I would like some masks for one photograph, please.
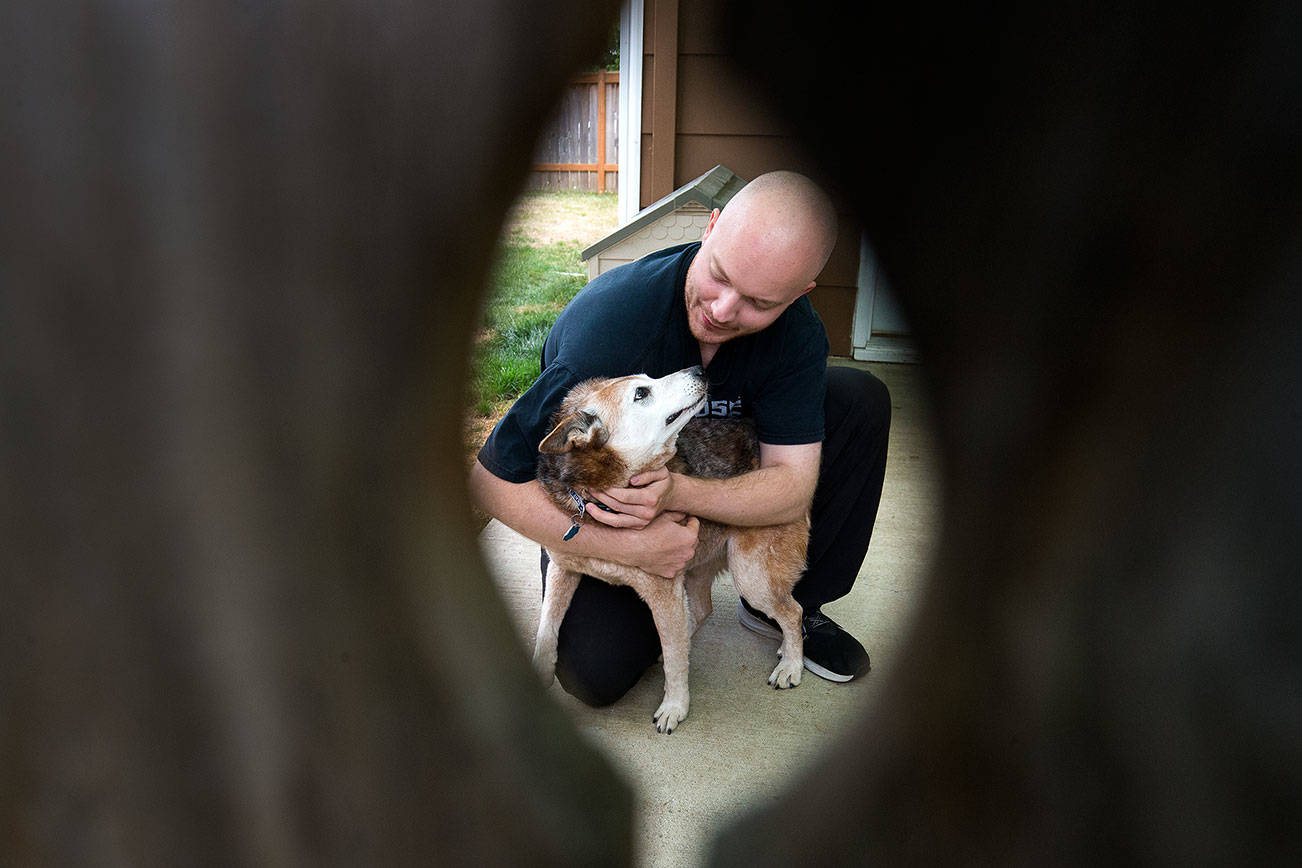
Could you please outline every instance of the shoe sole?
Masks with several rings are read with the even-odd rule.
[[[783,637],[781,630],[766,623],[750,613],[739,601],[737,608],[738,621],[744,627],[759,635],[780,641]],[[808,657],[804,657],[802,662],[805,669],[823,679],[838,683],[843,683],[853,680],[855,676],[835,673],[812,661]]]

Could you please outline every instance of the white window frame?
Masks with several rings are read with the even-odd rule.
[[[618,133],[619,139],[618,180],[618,218],[620,227],[631,222],[639,211],[641,166],[643,53],[644,0],[624,0],[621,6],[620,23],[620,68]]]

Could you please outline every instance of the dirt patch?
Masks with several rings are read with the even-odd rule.
[[[618,227],[618,199],[615,193],[600,194],[560,192],[530,192],[522,195],[508,214],[503,231],[503,239],[520,241],[537,246],[545,246],[558,242],[576,244],[585,247],[597,242]]]

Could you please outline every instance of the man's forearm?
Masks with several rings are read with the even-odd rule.
[[[736,526],[760,526],[789,523],[800,520],[809,511],[817,483],[821,458],[821,443],[789,445],[769,445],[761,442],[759,469],[726,479],[701,478],[682,475],[662,469],[634,476],[631,487],[605,490],[597,494],[604,504],[617,512],[615,516],[589,512],[604,523],[623,528],[642,527],[662,513],[690,515]]]
[[[667,508],[723,523],[741,526],[757,526],[789,523],[801,519],[809,509],[814,487],[806,474],[796,467],[783,465],[760,468],[740,476],[724,479],[708,479],[675,475],[674,486]]]

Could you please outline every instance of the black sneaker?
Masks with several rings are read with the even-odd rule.
[[[815,611],[802,616],[804,667],[819,677],[836,682],[846,682],[867,673],[870,668],[869,655],[856,639],[820,612]],[[781,640],[781,629],[772,619],[750,606],[744,599],[739,599],[738,621],[745,627],[761,635]]]

